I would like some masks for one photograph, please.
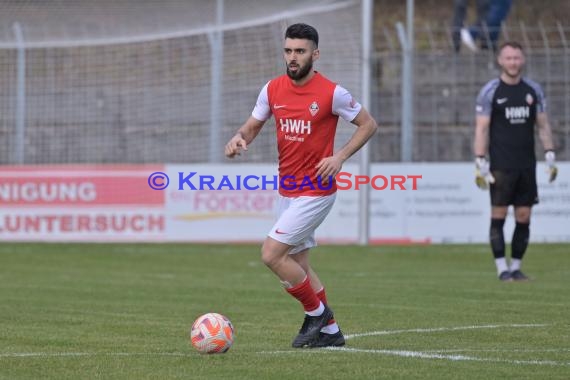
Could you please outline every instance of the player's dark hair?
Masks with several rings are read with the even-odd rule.
[[[298,23],[296,24],[290,25],[287,29],[285,33],[285,38],[296,39],[306,39],[311,41],[315,44],[315,48],[319,48],[318,47],[319,38],[317,30],[313,27],[309,25],[302,23]]]
[[[524,52],[523,46],[519,43],[515,41],[504,41],[500,46],[498,50],[499,55],[505,47],[511,47],[511,48],[520,50]]]

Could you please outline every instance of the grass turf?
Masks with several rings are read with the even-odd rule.
[[[397,247],[322,246],[312,252],[312,262],[327,288],[328,299],[347,338],[346,350],[294,350],[289,346],[302,321],[302,307],[283,291],[276,277],[259,261],[259,247],[243,245],[115,244],[1,244],[0,255],[0,379],[75,379],[79,378],[134,379],[446,379],[533,378],[566,379],[570,378],[570,268],[569,245],[531,244],[523,268],[534,280],[527,283],[499,283],[487,245],[444,245]],[[189,345],[188,330],[195,317],[212,310],[229,316],[237,330],[235,344],[225,355],[200,355]]]

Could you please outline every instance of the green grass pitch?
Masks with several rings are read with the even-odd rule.
[[[312,252],[312,263],[327,287],[329,302],[348,341],[345,349],[294,350],[289,346],[302,321],[302,307],[282,289],[276,277],[259,261],[259,246],[237,245],[133,244],[0,244],[0,379],[385,379],[570,379],[570,245],[530,244],[523,270],[534,279],[527,283],[502,283],[497,280],[491,255],[487,245],[445,245],[394,247],[321,246]],[[188,330],[196,316],[212,311],[228,315],[236,329],[235,343],[228,353],[221,355],[200,355],[189,345]]]

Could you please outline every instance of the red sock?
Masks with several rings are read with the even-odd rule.
[[[321,302],[315,293],[311,286],[310,281],[308,275],[303,282],[291,288],[286,289],[286,291],[302,303],[303,307],[305,311],[311,311],[319,308]]]
[[[327,305],[327,302],[325,288],[323,287],[322,289],[317,292],[316,293],[317,296],[323,304]],[[333,319],[329,320],[328,325],[335,323],[335,321],[336,320]]]

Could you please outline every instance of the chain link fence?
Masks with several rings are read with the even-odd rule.
[[[77,45],[54,43],[42,39],[48,27],[30,29],[31,21],[23,24],[23,39],[38,35],[35,47],[27,39],[21,43],[22,49],[15,48],[11,26],[5,22],[2,36],[7,36],[0,46],[0,83],[4,90],[0,94],[0,164],[26,163],[179,162],[207,162],[211,156],[212,114],[221,114],[217,146],[224,143],[250,113],[258,93],[266,80],[284,72],[279,52],[284,26],[292,21],[285,11],[284,18],[226,31],[224,35],[223,91],[220,108],[211,108],[211,32],[200,31],[186,35],[176,28],[172,37],[163,37],[161,25],[182,26],[176,16],[146,32],[157,38],[139,41],[137,30],[125,27],[128,33],[118,43],[108,34],[101,35],[114,43],[85,45],[83,38],[91,32],[83,23]],[[453,48],[451,27],[440,23],[415,25],[414,80],[414,117],[413,160],[419,162],[471,161],[475,114],[475,99],[480,88],[499,74],[493,50],[470,51],[464,48],[458,52]],[[541,84],[545,92],[559,160],[570,160],[570,27],[559,23],[528,26],[523,23],[502,26],[501,40],[515,39],[525,47],[527,61],[525,75]],[[402,50],[395,26],[377,26],[375,30],[371,92],[371,111],[382,127],[370,145],[371,162],[401,161]],[[315,67],[360,97],[359,67],[361,63],[360,45],[359,7],[331,0],[322,6],[340,6],[338,10],[315,13],[302,19],[316,25],[323,35],[321,59]],[[274,124],[270,121],[258,140],[258,148],[247,157],[247,162],[276,162]],[[336,146],[343,144],[353,131],[341,125]],[[25,96],[25,108],[18,119],[17,107],[19,96]],[[19,119],[25,119],[25,134],[17,135]],[[15,8],[2,16],[8,21],[14,19]],[[103,25],[93,33],[96,37],[107,30]],[[21,74],[25,74],[26,83],[18,88]],[[32,10],[26,17],[37,14],[39,3]],[[25,53],[26,65],[21,65],[21,51]],[[542,149],[537,138],[537,153],[540,157]],[[176,15],[180,12],[177,4],[171,13]],[[103,16],[90,20],[95,26]],[[62,41],[75,37],[66,33]],[[82,16],[83,8],[75,11]]]
[[[481,87],[489,80],[500,75],[494,52],[490,49],[473,52],[463,47],[459,52],[455,51],[452,41],[452,29],[439,24],[416,25],[415,32],[414,75],[414,138],[413,161],[471,161],[473,155],[472,150],[475,115],[475,99]],[[570,27],[559,24],[531,26],[521,23],[503,25],[502,30],[502,40],[516,40],[524,46],[526,57],[526,67],[524,75],[540,83],[545,92],[548,104],[548,113],[552,127],[559,160],[570,160]],[[395,28],[386,26],[377,30],[375,37],[377,50],[374,56],[374,78],[372,100],[372,112],[381,125],[380,133],[372,143],[372,162],[400,161],[401,101],[401,82],[402,52]],[[541,157],[542,149],[537,138],[537,154]]]

